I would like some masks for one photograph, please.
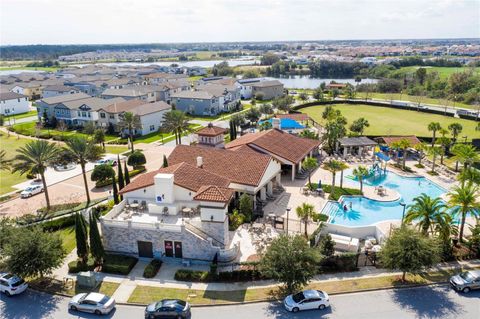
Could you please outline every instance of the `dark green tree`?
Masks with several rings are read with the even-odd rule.
[[[82,214],[76,212],[75,219],[75,233],[77,252],[77,256],[81,259],[83,263],[86,263],[88,259],[88,255],[89,251],[88,243],[87,228],[86,223]]]
[[[163,163],[162,167],[168,167],[168,161],[166,155],[163,155]]]
[[[317,249],[312,248],[304,237],[300,235],[291,236],[282,234],[271,242],[271,244],[267,249],[261,261],[261,271],[264,275],[282,283],[287,293],[292,293],[304,286],[318,271],[318,267],[321,257]]]
[[[121,160],[120,162],[119,154],[117,157],[117,163],[118,163],[117,167],[118,181],[118,185],[120,190],[124,188],[125,186],[125,181],[122,169]]]
[[[48,275],[55,269],[61,266],[66,255],[66,253],[62,245],[62,241],[58,234],[45,232],[38,226],[33,228],[17,228],[13,231],[15,240],[10,240],[4,247],[2,254],[5,258],[6,268],[13,273],[23,277],[34,277]]]
[[[93,256],[95,260],[95,264],[99,265],[102,264],[105,253],[101,237],[98,228],[97,222],[97,218],[94,213],[90,213],[89,218],[90,231],[89,234],[90,245],[91,255]]]
[[[124,163],[124,174],[125,182],[125,186],[129,184],[130,182],[130,178],[127,165],[126,160]]]
[[[112,182],[113,194],[113,198],[115,205],[119,203],[120,202],[119,197],[117,185],[115,175],[114,173],[112,176]]]
[[[334,249],[335,247],[335,243],[331,237],[330,234],[326,234],[326,235],[322,237],[318,245],[320,253],[321,254],[328,257],[331,256],[333,256],[335,251]]]
[[[246,217],[246,221],[249,222],[251,221],[253,213],[253,203],[252,199],[250,195],[244,193],[240,196],[239,203],[239,211]]]
[[[94,168],[91,175],[91,179],[92,181],[101,182],[105,182],[109,180],[114,172],[113,168],[110,165],[106,164],[102,164],[94,167]]]
[[[401,281],[405,281],[406,272],[413,273],[417,273],[436,264],[440,260],[441,252],[441,246],[436,239],[425,236],[420,232],[413,229],[407,226],[402,226],[401,228],[395,229],[391,235],[386,241],[379,254],[382,265],[387,269],[392,270],[399,270],[403,272]]]
[[[129,166],[133,166],[134,169],[137,169],[146,164],[146,160],[145,155],[141,152],[137,150],[138,151],[135,151],[128,156],[127,163]]]

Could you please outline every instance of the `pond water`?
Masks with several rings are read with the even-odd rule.
[[[349,83],[353,85],[356,85],[355,79],[351,78],[336,79],[328,78],[313,78],[307,75],[291,75],[293,76],[277,77],[269,77],[272,79],[276,79],[283,83],[286,88],[302,89],[314,89],[318,87],[324,81],[327,85],[332,81],[339,83]],[[378,81],[375,79],[365,78],[359,83],[375,83]]]

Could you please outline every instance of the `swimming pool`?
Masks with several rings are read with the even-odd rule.
[[[369,199],[362,197],[354,197],[346,196],[342,197],[343,203],[332,202],[328,202],[325,206],[322,212],[331,216],[330,223],[348,226],[364,226],[387,220],[400,220],[402,217],[403,208],[400,204],[402,201],[408,205],[412,203],[414,198],[424,193],[432,197],[438,197],[447,191],[424,177],[404,177],[390,171],[385,172],[387,173],[378,174],[373,177],[364,180],[364,185],[377,186],[381,185],[399,192],[401,199],[389,202],[382,202]],[[344,184],[347,186],[359,187],[359,181],[345,177]],[[347,176],[351,175],[352,170],[346,170],[344,176]],[[344,212],[343,205],[347,205],[348,209]]]

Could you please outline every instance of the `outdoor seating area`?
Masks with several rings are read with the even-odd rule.
[[[248,230],[252,244],[254,245],[257,252],[263,251],[279,234],[272,224],[268,222],[264,219],[257,219],[257,222],[249,224],[245,224],[248,228]]]
[[[355,238],[341,235],[334,234],[330,234],[330,235],[332,239],[335,243],[335,250],[344,251],[357,252],[360,244],[359,238]]]

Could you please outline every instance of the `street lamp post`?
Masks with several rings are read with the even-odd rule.
[[[285,210],[287,211],[287,215],[286,228],[286,233],[288,236],[288,232],[289,218],[289,214],[291,210],[291,208],[289,207]]]
[[[406,203],[402,202],[400,202],[400,204],[403,208],[402,217],[401,223],[403,226],[405,213],[406,207]]]
[[[465,141],[464,142],[466,145],[468,136],[465,136],[463,137]]]

